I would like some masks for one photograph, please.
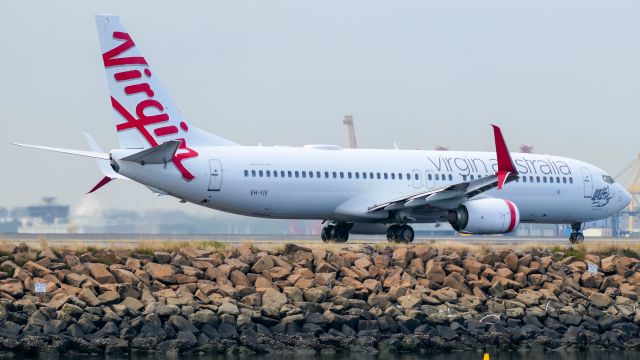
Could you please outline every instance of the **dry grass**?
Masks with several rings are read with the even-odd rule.
[[[463,255],[467,254],[477,256],[485,255],[493,251],[509,250],[516,251],[525,251],[547,249],[555,253],[561,252],[566,256],[574,256],[583,259],[586,254],[596,254],[601,256],[622,255],[640,259],[640,242],[631,242],[620,239],[601,239],[597,241],[589,241],[576,246],[543,240],[515,243],[507,240],[503,243],[482,244],[475,242],[466,242],[463,236],[458,240],[441,240],[436,238],[423,240],[419,243],[408,246],[424,245],[436,249],[441,253],[455,251]],[[58,254],[61,250],[71,251],[77,254],[88,253],[95,254],[103,250],[129,250],[133,252],[151,255],[156,251],[172,252],[180,249],[203,250],[211,250],[221,253],[235,250],[235,246],[212,240],[188,241],[153,240],[131,241],[114,240],[112,245],[109,240],[100,241],[107,246],[97,246],[88,244],[84,241],[70,240],[60,244],[52,244],[43,236],[34,241],[28,242],[32,249],[20,262],[27,261],[35,257],[38,250],[50,248]],[[293,244],[313,250],[323,250],[337,253],[344,250],[359,252],[364,246],[371,245],[377,252],[389,247],[393,249],[407,246],[403,244],[381,243],[363,244],[345,243],[324,243],[320,241],[298,240],[294,239],[283,242],[254,242],[248,239],[240,243],[256,251],[260,250],[283,251],[286,244]],[[14,258],[12,251],[17,242],[3,236],[0,240],[0,256],[7,256]]]

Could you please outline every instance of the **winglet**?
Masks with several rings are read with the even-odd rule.
[[[498,166],[498,170],[496,174],[498,178],[498,190],[502,189],[510,173],[518,174],[513,162],[507,146],[501,131],[500,126],[492,125],[494,131],[494,135],[496,151]]]

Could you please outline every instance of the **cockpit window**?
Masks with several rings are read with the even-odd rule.
[[[610,176],[606,175],[602,175],[603,180],[608,183],[611,184],[615,183],[614,182],[614,179]]]

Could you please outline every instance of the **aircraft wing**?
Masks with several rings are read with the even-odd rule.
[[[495,188],[500,189],[507,183],[517,179],[518,175],[499,127],[493,125],[495,141],[498,166],[496,174],[480,178],[422,192],[401,197],[385,202],[374,205],[368,208],[369,213],[380,211],[394,211],[424,207],[429,207],[437,209],[451,209],[456,207],[461,203],[469,199],[482,193]]]

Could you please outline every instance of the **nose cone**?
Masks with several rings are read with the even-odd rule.
[[[622,186],[618,185],[620,196],[620,207],[619,205],[620,210],[621,210],[629,206],[631,200],[631,196],[629,192],[625,189]]]

